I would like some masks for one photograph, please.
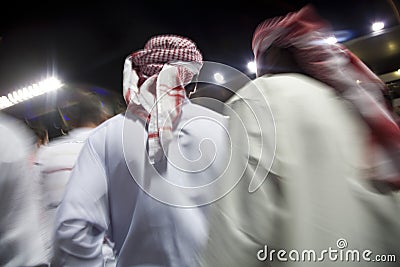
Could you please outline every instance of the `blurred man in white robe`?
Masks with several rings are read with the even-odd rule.
[[[353,55],[338,44],[329,44],[325,39],[330,36],[330,31],[326,31],[327,23],[318,16],[312,7],[308,6],[286,16],[269,19],[259,25],[254,33],[253,48],[257,64],[258,78],[241,89],[229,102],[231,118],[229,128],[233,146],[232,160],[226,175],[232,177],[243,174],[241,181],[229,194],[216,203],[210,223],[210,237],[201,261],[203,267],[232,266],[398,266],[400,258],[400,223],[399,202],[393,192],[399,188],[399,128],[394,122],[382,99],[383,83]],[[386,261],[377,263],[382,254]]]
[[[131,54],[125,61],[123,77],[124,97],[128,105],[127,112],[110,119],[95,130],[84,147],[74,169],[63,201],[57,214],[56,233],[57,250],[56,257],[56,266],[102,266],[104,260],[101,254],[101,244],[105,235],[114,242],[117,256],[117,266],[196,266],[196,256],[207,240],[206,208],[198,207],[211,201],[211,192],[204,190],[207,184],[223,172],[225,137],[224,127],[225,117],[213,111],[190,102],[186,95],[185,87],[199,71],[202,65],[202,56],[194,42],[184,37],[171,35],[153,37],[146,44],[144,48]]]
[[[47,266],[50,259],[46,257],[44,239],[40,231],[39,206],[39,196],[34,184],[29,157],[34,149],[33,145],[35,138],[33,132],[29,132],[28,127],[21,122],[7,115],[0,114],[0,145],[1,149],[0,160],[0,265],[7,267],[24,266],[28,267],[39,266]]]
[[[53,139],[47,145],[41,146],[37,153],[35,161],[35,171],[39,174],[36,179],[41,195],[41,209],[42,211],[41,218],[42,228],[46,231],[48,255],[52,256],[54,228],[56,212],[62,200],[66,186],[77,159],[81,150],[92,130],[104,121],[108,117],[98,96],[89,92],[79,90],[77,94],[77,102],[65,112],[70,120],[69,123],[72,129],[65,135]]]

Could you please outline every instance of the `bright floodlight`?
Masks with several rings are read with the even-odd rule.
[[[61,82],[56,78],[54,76],[43,81],[42,86],[42,90],[45,92],[47,92],[58,89],[59,88],[62,86]]]
[[[2,96],[0,99],[0,110],[11,106],[29,99],[42,94],[56,90],[62,87],[64,85],[58,79],[54,77],[49,78],[44,80],[36,84],[33,84],[27,87],[13,91],[6,96]]]
[[[224,82],[224,78],[222,74],[218,73],[215,73],[214,76],[215,81],[220,84]]]
[[[328,44],[333,44],[337,43],[337,40],[335,36],[331,36],[327,38],[326,41]]]
[[[248,70],[252,73],[256,73],[257,69],[256,63],[253,61],[249,61],[251,62],[248,62],[247,66]]]
[[[384,23],[382,22],[376,22],[372,24],[372,30],[374,31],[378,31],[383,29],[384,27]]]

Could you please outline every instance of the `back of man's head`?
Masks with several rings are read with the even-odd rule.
[[[67,115],[71,120],[71,124],[72,128],[89,127],[93,128],[99,125],[109,117],[104,108],[104,105],[101,100],[96,94],[89,92],[80,92],[77,98],[78,102],[67,110]]]
[[[144,120],[148,125],[149,160],[153,164],[162,159],[164,154],[161,147],[166,147],[171,140],[173,131],[176,124],[172,123],[179,119],[182,109],[182,105],[186,97],[185,86],[191,82],[194,76],[198,74],[203,64],[202,59],[202,54],[193,41],[185,37],[174,35],[159,35],[149,39],[143,49],[134,52],[125,59],[123,74],[123,95],[125,100],[128,105],[133,104],[127,109],[137,117]],[[156,103],[157,109],[152,109]],[[162,138],[160,138],[159,132],[162,132]]]
[[[257,68],[257,76],[261,76],[265,74],[293,73],[304,73],[304,71],[299,65],[296,60],[294,55],[291,51],[291,48],[286,48],[275,46],[270,46],[260,57]]]

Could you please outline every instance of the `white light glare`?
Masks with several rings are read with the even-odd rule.
[[[23,89],[16,90],[10,93],[6,96],[2,96],[0,99],[0,109],[3,109],[24,101],[39,95],[55,90],[59,89],[63,85],[56,77],[51,77],[36,84],[33,84],[27,87],[21,88]]]
[[[256,63],[253,61],[249,61],[251,62],[248,62],[247,66],[248,70],[252,73],[256,73],[257,69]]]
[[[6,108],[14,104],[5,96],[2,96],[0,99],[0,109]]]
[[[382,22],[376,22],[372,24],[372,30],[374,31],[378,31],[383,29],[384,27],[384,23]]]
[[[224,78],[222,74],[218,73],[215,73],[214,76],[215,81],[220,84],[224,82]]]
[[[45,92],[49,92],[57,89],[61,87],[62,85],[60,81],[56,78],[54,76],[43,81],[42,86],[42,90]]]
[[[337,40],[335,36],[331,36],[327,38],[326,41],[328,44],[333,44],[337,43]]]

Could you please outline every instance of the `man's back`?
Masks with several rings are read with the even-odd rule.
[[[368,248],[375,254],[391,251],[393,253],[395,237],[382,242],[381,237],[383,227],[379,227],[379,223],[359,199],[369,198],[362,180],[368,167],[365,156],[368,134],[366,127],[347,104],[335,96],[331,88],[309,77],[297,74],[282,74],[257,79],[238,92],[239,97],[233,99],[229,104],[242,120],[231,120],[230,133],[234,144],[244,137],[238,135],[240,126],[243,122],[249,142],[249,153],[244,149],[234,152],[230,173],[238,173],[236,166],[242,167],[246,164],[243,178],[234,190],[218,203],[215,215],[211,222],[211,232],[210,241],[203,259],[203,266],[264,266],[266,261],[272,260],[280,266],[311,266],[312,261],[281,261],[270,251],[284,249],[287,260],[289,251],[296,249],[301,254],[303,250],[315,250],[317,258],[321,256],[320,252],[330,248],[340,250],[336,243],[344,238],[350,248],[357,249],[361,252]],[[325,260],[315,263],[319,266],[339,266],[344,262],[332,261],[326,255]],[[255,192],[250,193],[248,188],[256,188],[267,174],[267,178]],[[386,207],[381,202],[381,207],[387,211],[396,206],[392,204]],[[398,236],[399,228],[392,225],[393,234]],[[396,216],[385,217],[393,224]],[[222,244],[235,244],[228,248]]]
[[[39,182],[42,186],[41,186],[43,193],[42,197],[44,202],[44,208],[51,210],[57,208],[61,201],[63,196],[65,187],[68,181],[71,172],[82,148],[88,136],[93,129],[91,128],[78,128],[80,129],[75,129],[68,133],[68,135],[62,136],[52,140],[48,145],[42,146],[38,152],[35,165],[40,173]]]
[[[76,232],[88,228],[95,227],[100,234],[90,239],[94,249],[101,240],[102,232],[108,229],[107,235],[114,241],[118,256],[118,266],[193,266],[196,253],[207,237],[207,228],[204,209],[196,208],[197,204],[206,202],[207,196],[191,191],[184,193],[180,191],[182,187],[198,187],[212,180],[223,172],[225,155],[223,151],[217,150],[226,136],[224,131],[225,119],[222,115],[187,101],[183,106],[179,120],[168,148],[166,159],[153,165],[149,163],[146,148],[147,133],[143,121],[132,115],[119,115],[100,126],[90,138],[81,155],[75,170],[72,175],[66,196],[60,210],[58,221],[62,222],[85,221],[91,221]],[[86,254],[82,249],[83,243],[75,242],[62,243],[72,239],[63,232],[65,225],[60,225],[58,236],[63,248],[75,248],[75,255]],[[94,264],[102,262],[98,253],[89,253],[94,257],[85,262]],[[210,139],[213,143],[207,143],[206,139]]]
[[[92,128],[81,128],[72,130],[66,135],[54,139],[47,145],[41,146],[37,153],[34,166],[36,184],[40,193],[41,227],[43,230],[43,235],[46,240],[46,245],[49,255],[52,255],[53,245],[53,237],[55,218],[57,209],[61,202],[72,170],[83,146]]]

